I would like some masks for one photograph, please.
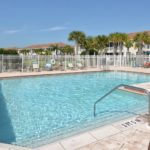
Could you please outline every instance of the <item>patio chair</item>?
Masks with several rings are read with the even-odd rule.
[[[82,63],[77,63],[76,65],[78,69],[82,69],[83,67]]]
[[[40,71],[39,66],[39,64],[33,64],[32,68],[33,66],[33,72],[35,70]]]
[[[67,65],[69,69],[73,70],[74,68],[73,64],[72,63],[68,63],[68,65]]]

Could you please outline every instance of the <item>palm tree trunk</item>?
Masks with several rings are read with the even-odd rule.
[[[130,54],[129,49],[130,48],[127,48],[127,52],[126,55],[129,55]]]
[[[114,55],[116,55],[117,49],[118,45],[117,47],[117,43],[114,43]]]
[[[76,56],[78,49],[78,43],[77,42],[75,44],[74,53]]]
[[[117,44],[113,43],[113,55],[117,54],[116,53],[116,45]]]
[[[120,55],[122,55],[123,45],[123,43],[120,43]]]
[[[75,46],[75,50],[74,51],[75,55],[78,55],[79,54],[80,46],[76,41]]]

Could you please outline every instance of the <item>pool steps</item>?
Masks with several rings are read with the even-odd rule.
[[[146,89],[142,87],[135,86],[123,84],[121,84],[115,87],[104,95],[99,99],[96,101],[95,101],[93,109],[93,114],[96,118],[96,108],[98,107],[96,107],[98,103],[99,103],[106,97],[116,90],[123,87],[123,88],[131,91],[132,90],[134,92],[139,92],[143,94],[146,94],[148,96],[149,104],[149,114],[150,112],[150,95],[149,90]],[[150,124],[150,117],[149,119],[149,126]]]

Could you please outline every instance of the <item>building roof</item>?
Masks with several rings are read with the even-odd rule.
[[[18,48],[16,47],[11,47],[7,48],[3,48],[6,50],[18,50]]]
[[[63,47],[69,44],[61,43],[62,42],[58,43],[54,43],[42,44],[31,45],[24,48],[25,49],[42,49],[49,48],[49,47],[57,45],[59,47]]]
[[[135,32],[131,33],[128,33],[129,38],[132,39],[136,36],[137,33],[143,33],[141,32]],[[150,36],[150,31],[144,31],[142,32],[147,32]]]

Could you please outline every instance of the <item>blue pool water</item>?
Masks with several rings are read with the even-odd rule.
[[[148,101],[145,96],[134,94],[119,90],[114,92],[97,105],[97,115],[94,119],[93,112],[93,106],[94,102],[115,86],[121,84],[132,84],[146,82],[150,82],[150,76],[142,74],[119,72],[100,72],[96,73],[74,74],[67,75],[47,76],[40,77],[22,78],[0,80],[0,142],[16,144],[23,146],[35,147],[64,137],[96,127],[104,125],[127,118],[136,114],[148,112]]]

